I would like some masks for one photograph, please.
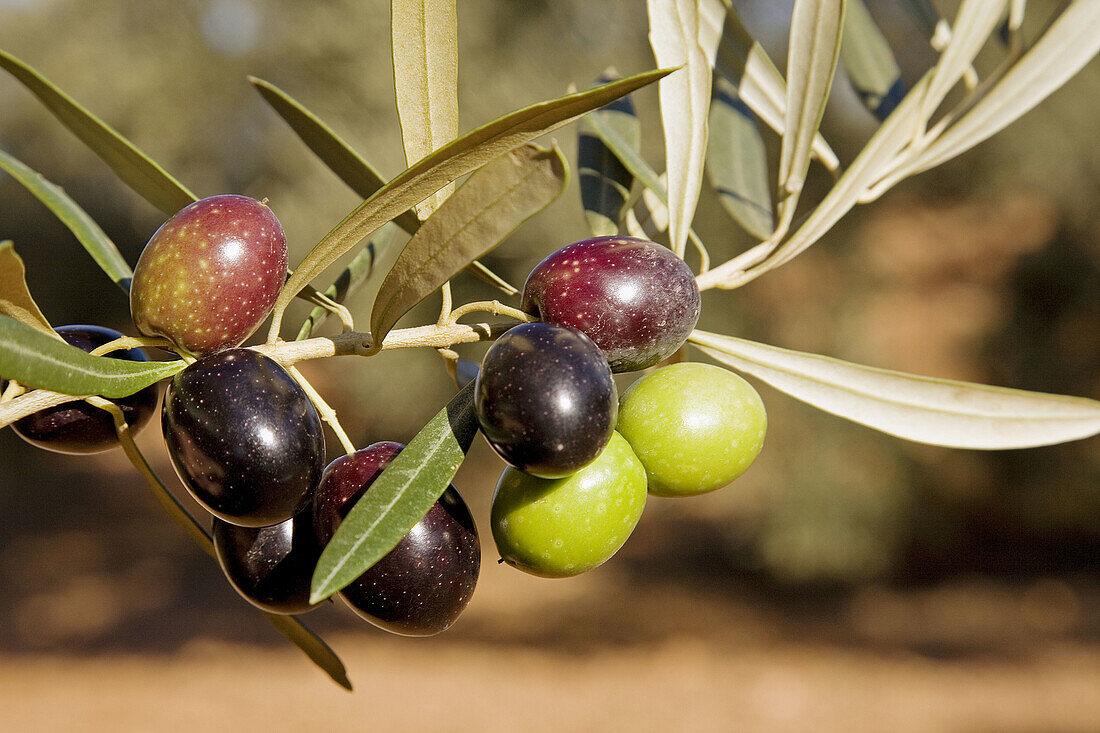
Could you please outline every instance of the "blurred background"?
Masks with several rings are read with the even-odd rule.
[[[350,696],[332,685],[231,591],[216,567],[165,517],[119,451],[80,459],[35,451],[10,431],[0,431],[0,730],[188,730],[212,724],[244,730],[563,730],[960,731],[1100,731],[1100,443],[1097,439],[1027,451],[956,451],[900,441],[822,413],[758,384],[769,411],[769,436],[756,466],[725,490],[689,500],[652,499],[633,538],[612,561],[579,579],[544,581],[498,565],[488,530],[488,505],[502,465],[479,438],[455,481],[482,527],[484,562],[479,588],[466,614],[448,633],[425,641],[390,637],[332,606],[307,619],[343,657],[358,690]],[[1100,398],[1100,147],[1095,144],[1100,63],[1094,62],[1039,108],[960,159],[903,183],[875,204],[858,209],[801,258],[737,291],[705,293],[701,328],[918,374]],[[404,168],[393,95],[388,2],[286,0],[0,0],[0,47],[29,63],[127,136],[201,196],[230,191],[267,199],[286,229],[295,262],[359,201],[304,148],[247,84],[246,73],[265,78],[299,98],[389,177]],[[464,132],[513,109],[590,84],[609,65],[625,74],[652,68],[644,4],[571,0],[465,0],[460,3],[460,129]],[[10,77],[0,76],[0,146],[63,187],[94,216],[131,263],[164,217],[130,191]],[[57,221],[16,183],[0,173],[0,238],[15,240],[33,294],[53,324],[92,322],[132,333],[126,300]],[[337,411],[355,443],[409,439],[454,391],[440,359],[431,351],[303,364],[302,369]],[[573,171],[570,187],[555,204],[520,229],[486,261],[517,285],[540,257],[587,234]],[[911,84],[935,59],[904,0],[868,1]],[[875,127],[840,71],[823,131],[847,163]],[[751,245],[705,186],[694,226],[719,262]],[[747,26],[782,67],[790,2],[735,1]],[[660,170],[663,153],[655,88],[636,93],[647,160]],[[178,489],[156,427],[138,438],[162,478]],[[462,275],[455,281],[456,302],[495,297],[478,281]],[[348,304],[365,322],[372,296],[368,284]],[[553,134],[570,158],[576,155],[575,127]],[[435,318],[434,299],[406,318],[411,326]],[[994,46],[979,58],[980,71],[994,67],[1003,52]],[[1055,2],[1035,1],[1032,33]],[[299,323],[306,307],[294,305],[287,323]],[[828,184],[816,169],[811,196]]]

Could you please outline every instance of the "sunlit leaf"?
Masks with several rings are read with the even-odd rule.
[[[173,214],[196,199],[192,193],[134,145],[108,125],[76,102],[33,69],[9,54],[0,50],[0,67],[9,72],[40,100],[55,117],[108,165],[124,183],[164,213]]]
[[[32,297],[25,280],[25,269],[22,260],[15,251],[13,244],[10,240],[0,242],[0,313],[48,335],[59,338]]]
[[[475,172],[456,193],[444,202],[408,242],[381,284],[371,314],[371,330],[375,349],[380,348],[385,336],[403,314],[433,292],[470,262],[494,248],[525,220],[543,209],[563,191],[567,177],[567,162],[556,147],[550,150],[529,144],[512,150]]]
[[[384,185],[385,181],[377,171],[318,117],[281,89],[261,79],[249,76],[249,80],[265,100],[284,120],[313,153],[350,188],[366,200]],[[505,281],[480,262],[474,262],[466,269],[470,274],[510,295],[517,292],[516,288]],[[392,220],[408,234],[415,234],[421,222],[413,211],[407,209]],[[336,280],[350,275],[345,271]]]
[[[701,17],[711,3],[694,0],[647,0],[650,43],[659,66],[680,68],[659,82],[659,93],[662,123],[664,132],[671,248],[679,257],[684,255],[690,227],[698,200],[702,180],[707,140],[707,119],[711,86],[711,71],[720,33]]]
[[[749,233],[761,240],[768,238],[774,229],[774,218],[771,196],[771,185],[764,142],[754,114],[737,96],[736,87],[721,76],[714,79],[714,92],[710,110],[707,158],[707,171],[708,179],[719,195],[719,199],[726,211]]]
[[[1100,401],[932,378],[854,364],[822,356],[783,349],[726,336],[697,331],[689,339],[715,360],[758,378],[796,398],[828,412],[907,440],[950,447],[982,449],[1024,448],[1071,441],[1100,433]]]
[[[654,240],[662,233],[666,231],[668,226],[668,210],[658,194],[649,188],[644,188],[632,208],[628,210],[624,221],[628,234],[639,238]],[[664,180],[662,176],[661,181],[663,187]]]
[[[885,38],[862,0],[847,0],[844,21],[844,28],[840,54],[850,81],[864,105],[880,120],[885,119],[905,95],[906,88],[893,52]]]
[[[0,376],[15,380],[29,389],[41,388],[72,395],[101,395],[110,399],[127,396],[161,379],[172,376],[184,368],[183,361],[165,362],[134,362],[102,356],[93,356],[78,348],[51,337],[6,315],[0,315]]]
[[[407,164],[412,165],[457,136],[458,126],[457,81],[458,74],[457,21],[456,0],[391,0],[391,32],[396,97]],[[450,194],[453,188],[453,183],[441,189],[416,207],[419,218],[424,221]]]
[[[578,122],[578,146],[577,159],[580,195],[589,229],[597,237],[617,234],[625,205],[629,198],[634,179],[630,172],[593,130],[589,120],[596,118],[615,131],[624,142],[637,152],[640,145],[640,126],[631,97],[627,95],[587,115]],[[610,69],[597,82],[606,83],[619,77]]]
[[[966,114],[947,129],[918,159],[916,170],[925,170],[945,162],[978,144],[1016,120],[1064,84],[1100,52],[1100,2],[1079,0],[1070,5],[1025,55],[1001,78],[995,82]]]
[[[963,0],[957,12],[951,37],[932,72],[932,77],[924,94],[920,110],[920,119],[929,120],[948,93],[970,68],[977,55],[1004,15],[1006,0]]]
[[[781,189],[791,194],[801,191],[809,165],[812,143],[820,125],[831,86],[839,53],[845,4],[843,0],[796,0],[791,22],[787,71],[787,87],[785,121],[779,164],[779,181]]]
[[[738,97],[770,128],[781,135],[785,132],[786,97],[786,83],[782,75],[760,44],[755,41],[742,24],[734,7],[728,7],[715,59],[715,71],[738,89]],[[819,132],[813,138],[812,153],[830,172],[839,169],[839,159]]]
[[[699,287],[737,287],[789,261],[818,241],[849,211],[858,203],[863,193],[880,175],[884,161],[888,161],[910,141],[919,110],[923,91],[930,77],[930,71],[914,87],[902,102],[878,129],[859,154],[821,201],[787,240],[777,248],[771,258],[744,273],[727,262],[698,277]]]
[[[116,420],[120,443],[129,460],[143,477],[157,500],[169,515],[195,542],[202,551],[216,560],[216,553],[210,536],[202,525],[187,510],[166,487],[149,465],[127,429],[119,426]],[[335,682],[348,690],[352,689],[343,664],[339,658],[321,638],[311,631],[293,616],[263,612],[276,629],[302,650],[307,656]]]
[[[374,482],[350,511],[323,552],[314,573],[311,591],[311,602],[316,603],[343,588],[388,553],[431,508],[446,489],[461,464],[478,429],[473,407],[474,382],[470,382],[419,432]]]
[[[58,219],[68,228],[103,271],[125,292],[129,291],[132,270],[115,245],[92,218],[58,186],[48,181],[39,174],[12,156],[0,150],[0,166],[51,210]]]
[[[400,174],[354,210],[319,242],[297,268],[281,292],[274,307],[269,341],[277,336],[285,307],[300,290],[338,258],[379,227],[446,184],[511,150],[555,129],[594,109],[659,79],[671,70],[656,70],[639,74],[589,90],[527,107],[490,122],[442,148]]]

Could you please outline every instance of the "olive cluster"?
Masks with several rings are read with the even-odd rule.
[[[727,484],[746,470],[762,447],[767,422],[761,399],[747,382],[722,368],[684,362],[659,368],[638,380],[619,398],[612,374],[652,368],[680,349],[700,315],[700,293],[690,268],[668,248],[630,237],[600,237],[571,244],[551,254],[534,268],[525,283],[521,308],[540,320],[508,330],[486,353],[475,387],[475,406],[483,435],[508,464],[496,487],[491,515],[493,537],[504,562],[545,578],[577,575],[606,561],[623,546],[641,517],[648,495],[685,496],[709,492]]]

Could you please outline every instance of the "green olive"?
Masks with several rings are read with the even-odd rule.
[[[647,498],[645,469],[622,436],[614,432],[609,444],[594,461],[570,476],[556,479],[539,478],[510,467],[505,469],[498,483],[492,504],[491,521],[493,536],[502,559],[514,567],[541,577],[569,577],[589,570],[605,562],[623,546],[639,520]]]
[[[659,496],[688,496],[712,491],[728,484],[747,470],[760,452],[765,437],[767,421],[764,405],[754,388],[739,376],[725,369],[701,363],[679,363],[659,369],[634,383],[623,395],[620,402],[617,430],[627,441],[646,468],[650,493]]]

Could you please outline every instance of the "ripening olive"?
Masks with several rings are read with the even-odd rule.
[[[547,322],[574,328],[586,334],[604,353],[614,373],[632,371],[651,366],[668,357],[682,345],[695,326],[700,314],[701,298],[693,273],[683,260],[667,248],[646,240],[619,236],[606,236],[581,241],[564,247],[549,255],[531,271],[524,286],[521,308]]]
[[[239,345],[266,319],[286,279],[288,257],[285,235],[277,218],[265,204],[248,197],[228,194],[206,198],[186,206],[163,224],[147,243],[135,267],[130,293],[131,314],[138,330],[147,335],[167,338],[184,351],[200,356]]]
[[[491,508],[491,526],[498,551],[505,562],[521,570],[543,577],[569,577],[589,570],[605,562],[623,546],[639,520],[646,502],[646,477],[644,468],[627,443],[618,433],[613,433],[611,440],[596,460],[567,478],[541,479],[509,467],[504,470],[497,485]]]
[[[723,368],[702,363],[679,363],[656,370],[631,385],[622,396],[617,427],[646,468],[650,493],[661,496],[682,496],[700,494],[720,488],[738,477],[753,463],[763,444],[767,423],[765,408],[755,389],[741,377]]]
[[[450,485],[427,513],[392,550],[339,593],[358,616],[391,633],[409,636],[428,636],[442,632],[451,626],[467,606],[479,576],[481,555],[478,534],[469,510],[456,489]],[[321,544],[327,544],[349,511],[402,448],[397,442],[379,442],[335,460],[328,466],[312,500],[316,534]]]

